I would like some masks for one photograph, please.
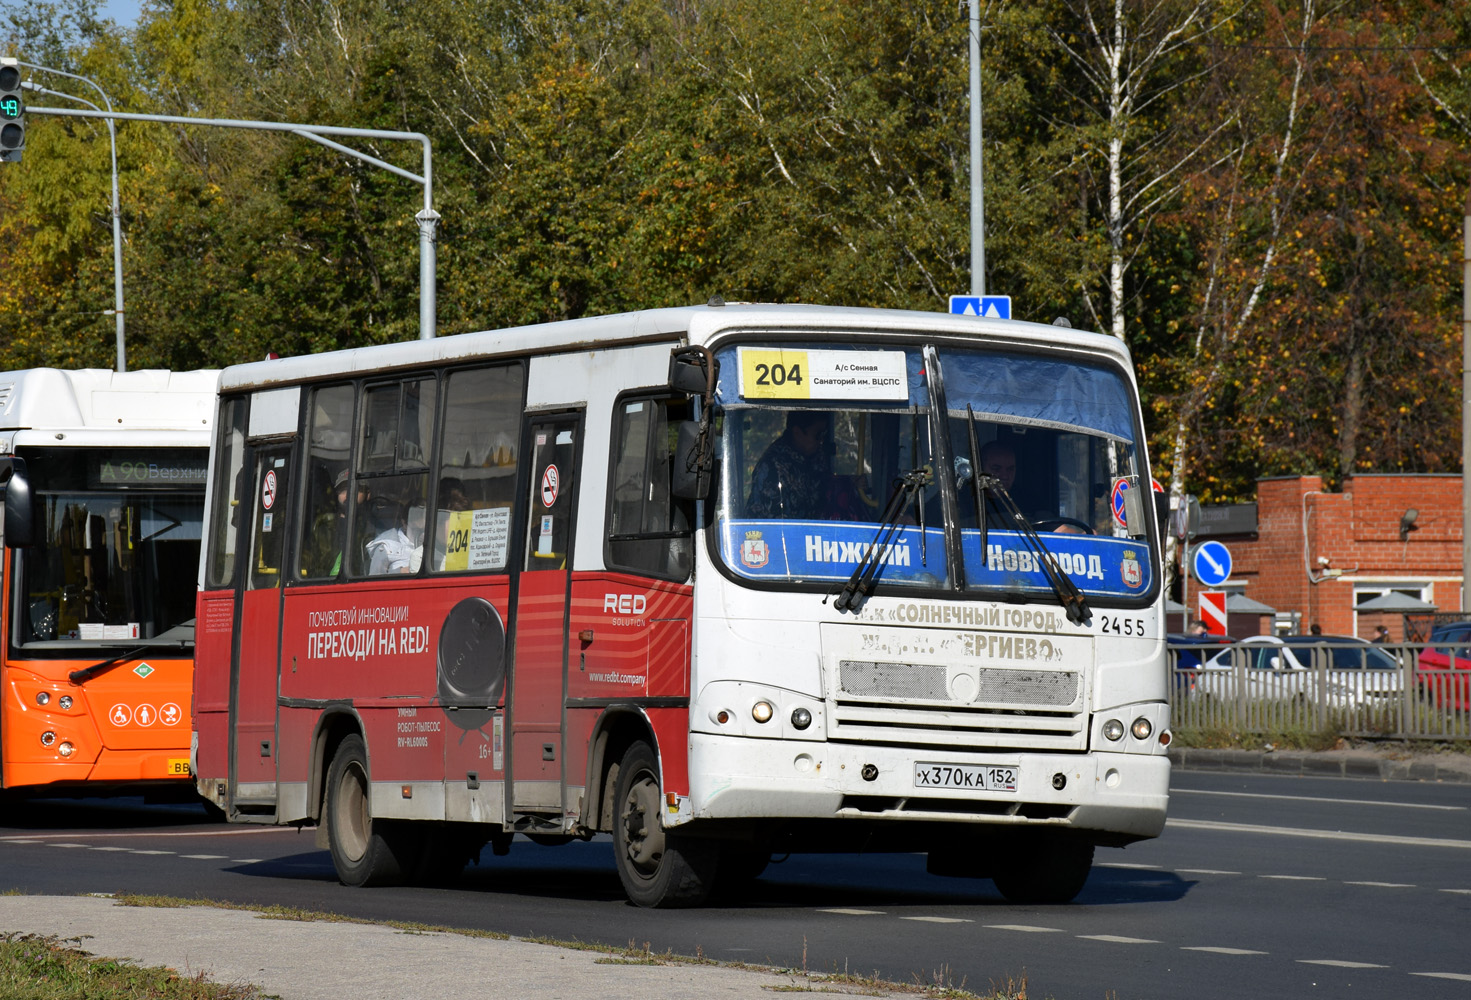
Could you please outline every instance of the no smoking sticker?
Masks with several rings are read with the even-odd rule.
[[[264,510],[270,510],[273,506],[277,491],[277,478],[274,470],[268,470],[265,475],[262,490],[262,505]]]
[[[559,487],[559,472],[556,464],[551,464],[545,469],[541,481],[541,496],[544,507],[553,507],[558,497]]]

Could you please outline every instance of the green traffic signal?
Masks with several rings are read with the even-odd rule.
[[[25,144],[25,131],[23,117],[25,108],[21,93],[22,79],[20,70],[13,60],[7,59],[0,63],[0,162],[19,160]]]

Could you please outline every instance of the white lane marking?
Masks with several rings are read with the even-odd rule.
[[[1258,877],[1266,879],[1304,881],[1326,881],[1325,877],[1318,877],[1294,875],[1276,874],[1278,875],[1259,875]]]
[[[1308,964],[1353,969],[1390,968],[1390,966],[1379,964],[1358,962],[1343,960],[1322,959],[1324,960],[1295,960],[1300,964]]]
[[[1270,953],[1263,951],[1216,946],[1182,946],[1182,950],[1198,951],[1233,956],[1266,955]]]
[[[1347,881],[1343,884],[1375,887],[1398,888],[1415,887],[1415,884],[1372,881]]]
[[[1101,935],[1075,935],[1081,939],[1093,940],[1110,943],[1133,944],[1155,944],[1160,942],[1156,940],[1103,934]]]
[[[187,854],[180,857],[191,859],[211,860],[224,859],[228,857],[225,855],[199,854]]]
[[[906,916],[899,919],[912,921],[938,923],[941,924],[968,923],[975,921],[964,918],[943,917],[937,916]]]
[[[1039,933],[1062,932],[1063,928],[1048,927],[1028,925],[1006,924],[1000,925],[982,925],[988,929],[995,929],[1029,933]]]
[[[252,864],[261,863],[263,859],[231,859],[232,863],[243,864]]]
[[[163,832],[153,833],[143,832],[81,833],[68,831],[67,835],[79,839],[133,838],[139,839],[218,836],[243,836],[276,833],[298,833],[297,828],[290,826],[252,826],[220,830],[210,830],[195,832]],[[32,835],[37,838],[58,835],[54,833]]]
[[[1443,892],[1459,894],[1471,894],[1471,889],[1457,888],[1452,888],[1450,889],[1442,889]]]
[[[1322,797],[1294,796],[1289,795],[1189,789],[1171,789],[1169,794],[1197,794],[1262,799],[1268,799],[1341,804],[1381,806],[1448,811],[1465,811],[1467,807],[1435,804],[1406,803]]]
[[[816,911],[833,914],[861,916],[866,915],[883,915],[885,911],[877,911],[864,909],[848,908],[821,908]]]
[[[1154,870],[1159,870],[1163,867],[1159,865],[1127,863],[1099,863],[1093,867],[1099,867],[1123,869]]]
[[[0,839],[0,842],[4,842],[22,844],[40,844],[45,842],[33,837],[5,837]]]
[[[126,852],[130,850],[129,848],[118,846],[94,846],[89,849],[101,852]]]
[[[44,845],[46,846],[58,848],[88,848],[90,845],[75,843],[51,842]]]
[[[1471,840],[1461,840],[1358,833],[1353,832],[1265,826],[1259,825],[1177,819],[1166,819],[1166,827],[1236,833],[1256,833],[1405,846],[1440,847],[1471,849]]]
[[[171,855],[177,853],[175,852],[163,850],[132,850],[128,852],[130,853],[142,855]]]
[[[1415,976],[1445,979],[1459,981],[1471,982],[1471,974],[1455,973],[1429,972],[1414,972],[1408,974]]]
[[[1178,868],[1174,870],[1178,873],[1200,874],[1213,875],[1238,875],[1243,874],[1239,871],[1232,871],[1208,869]]]

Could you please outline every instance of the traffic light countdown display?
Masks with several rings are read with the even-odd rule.
[[[10,59],[0,60],[0,162],[20,160],[25,143],[24,108],[21,85],[22,79],[19,67]]]

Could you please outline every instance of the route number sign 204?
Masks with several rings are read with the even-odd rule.
[[[1016,791],[1019,774],[1019,767],[1006,765],[964,765],[920,761],[915,763],[914,786],[919,788],[967,789],[991,791]]]

